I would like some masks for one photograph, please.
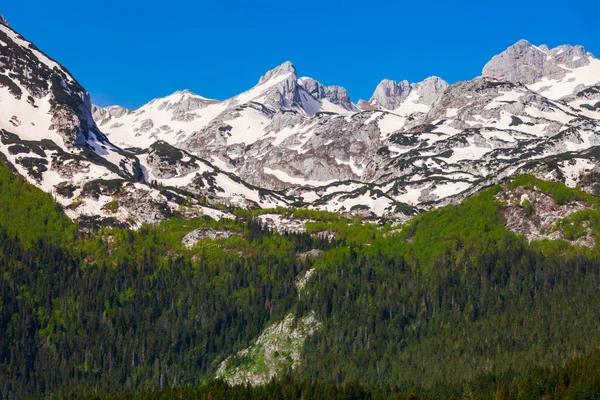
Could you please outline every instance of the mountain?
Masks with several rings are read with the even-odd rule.
[[[178,147],[207,160],[257,186],[282,191],[299,199],[301,204],[331,211],[370,210],[376,215],[392,216],[401,204],[424,208],[460,201],[468,195],[517,171],[537,173],[547,157],[567,158],[585,170],[593,169],[596,158],[584,152],[596,146],[598,111],[593,75],[599,60],[581,47],[561,46],[552,50],[521,41],[493,59],[484,67],[483,76],[473,80],[449,85],[440,78],[432,77],[418,83],[384,80],[378,86],[369,102],[360,101],[357,106],[352,104],[346,91],[337,87],[326,87],[312,78],[299,78],[295,67],[287,62],[265,74],[251,90],[205,109],[206,118],[178,126],[175,137],[155,136]],[[572,164],[550,163],[554,175],[573,185],[579,180]],[[108,137],[131,137],[131,123],[126,123],[113,132],[107,128]],[[559,96],[552,95],[568,86],[572,89]]]
[[[131,225],[164,219],[180,213],[182,203],[191,198],[190,215],[220,215],[224,207],[267,208],[279,206],[293,206],[405,220],[419,211],[461,201],[477,191],[515,173],[526,172],[576,185],[584,173],[595,170],[599,112],[598,60],[581,46],[560,46],[551,50],[522,40],[495,57],[484,67],[482,77],[450,85],[436,76],[417,83],[382,80],[369,101],[355,105],[343,86],[326,86],[312,78],[300,77],[294,65],[288,61],[265,73],[251,89],[224,101],[209,99],[185,90],[154,100],[134,111],[119,106],[93,107],[87,93],[66,70],[5,24],[1,25],[2,67],[0,99],[4,110],[0,124],[3,137],[0,150],[17,171],[44,190],[54,192],[73,218],[109,220]],[[142,197],[152,211],[147,213],[134,204]]]
[[[408,115],[414,112],[426,113],[428,109],[440,96],[449,85],[439,77],[430,77],[419,83],[415,83],[411,84],[406,80],[398,82],[387,79],[383,80],[377,87],[373,95],[367,105],[363,105],[364,109],[368,110],[379,109],[394,111],[398,113]]]
[[[502,53],[494,57],[483,67],[483,76],[513,82],[519,82],[525,84],[531,89],[551,99],[556,100],[569,95],[573,95],[589,86],[600,84],[600,61],[591,53],[581,46],[562,45],[550,50],[546,45],[537,47],[525,40],[521,40]]]
[[[354,105],[345,89],[300,76],[289,61],[267,72],[252,89],[220,102],[183,90],[135,109],[92,106],[88,93],[65,68],[0,21],[0,398],[319,398],[567,398],[598,398],[599,333],[600,271],[600,87],[589,73],[598,61],[581,47],[550,50],[521,41],[490,61],[480,77],[450,85],[435,77],[419,83],[383,81],[370,101]]]
[[[352,102],[345,88],[338,86],[332,86],[326,87],[312,78],[306,77],[302,77],[297,82],[313,97],[318,100],[323,101],[327,100],[331,103],[339,106],[346,110],[355,112],[359,110]]]
[[[37,186],[54,194],[69,216],[85,224],[114,224],[137,226],[144,222],[156,222],[178,215],[196,216],[205,214],[217,218],[226,214],[216,206],[224,204],[252,207],[285,205],[294,200],[252,186],[204,161],[161,142],[150,141],[145,148],[134,153],[114,144],[102,133],[92,115],[98,118],[101,126],[130,114],[128,110],[118,107],[103,109],[92,107],[89,95],[64,67],[47,56],[3,22],[0,29],[0,154],[15,170]],[[183,91],[171,102],[160,103],[175,119],[187,120],[194,111],[215,103]],[[163,187],[164,164],[173,169],[168,175],[171,179],[167,185],[196,186],[197,199],[180,189]],[[177,168],[188,173],[183,184]]]

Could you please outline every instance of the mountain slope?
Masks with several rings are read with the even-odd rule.
[[[312,78],[299,78],[296,68],[288,61],[262,75],[255,87],[224,101],[210,100],[185,90],[154,100],[135,111],[116,106],[104,108],[91,106],[88,94],[67,71],[9,28],[2,24],[0,95],[2,106],[0,152],[19,172],[44,190],[54,192],[73,218],[111,218],[126,225],[157,221],[179,213],[183,202],[195,210],[189,215],[220,215],[213,207],[241,206],[246,208],[292,206],[404,220],[416,211],[460,201],[481,189],[521,171],[577,185],[585,172],[595,171],[600,113],[600,86],[594,86],[598,59],[581,47],[561,46],[552,50],[521,41],[493,59],[484,67],[484,76],[450,85],[435,76],[416,84],[383,80],[368,103],[353,104],[346,90],[337,86],[326,87]],[[152,212],[144,213],[135,203],[145,198]],[[98,181],[104,189],[90,192],[85,185],[98,188]]]
[[[354,207],[370,209],[378,215],[392,215],[395,204],[406,203],[419,207],[429,207],[449,201],[460,201],[464,195],[513,173],[533,161],[568,153],[585,151],[596,146],[600,108],[598,91],[594,87],[598,59],[581,47],[562,46],[551,50],[522,41],[495,57],[485,66],[482,78],[450,85],[435,76],[415,84],[385,80],[377,87],[370,101],[353,106],[345,90],[335,87],[327,88],[311,78],[297,78],[296,68],[287,62],[264,75],[255,88],[212,107],[211,121],[194,122],[179,130],[175,139],[162,136],[163,140],[211,162],[258,186],[280,190],[300,196],[305,205],[337,211]],[[569,185],[579,181],[571,166],[562,164],[558,177],[569,175]],[[596,162],[583,153],[576,162],[584,169],[591,170]],[[360,198],[364,192],[375,190],[377,194],[373,199]],[[386,201],[386,206],[375,211],[375,199]],[[126,136],[128,128],[126,123],[118,134]],[[333,102],[338,109],[326,108],[327,101]],[[348,191],[348,182],[355,182],[352,190]]]
[[[204,214],[217,218],[226,214],[214,206],[274,207],[287,204],[295,199],[277,195],[250,185],[204,161],[196,158],[186,164],[186,168],[175,174],[171,171],[170,178],[183,178],[187,182],[194,180],[199,187],[194,194],[180,189],[157,187],[165,164],[175,168],[185,156],[178,150],[174,153],[168,149],[148,162],[142,149],[138,155],[115,145],[102,133],[93,118],[93,114],[104,126],[114,119],[132,114],[128,110],[116,107],[104,110],[91,106],[89,95],[64,67],[44,54],[5,23],[0,28],[0,150],[3,159],[32,183],[55,196],[65,208],[68,215],[85,225],[110,224],[137,226],[144,222],[156,222],[178,215],[198,216]],[[158,106],[172,113],[173,118],[182,121],[189,120],[195,111],[216,103],[184,91]],[[176,186],[175,181],[161,182],[161,186]],[[177,186],[186,187],[178,181]]]
[[[484,389],[489,392],[537,366],[559,365],[573,356],[573,348],[584,354],[599,346],[598,307],[581,307],[582,303],[599,301],[599,247],[581,248],[563,240],[528,243],[528,239],[510,231],[515,228],[503,215],[520,209],[530,223],[563,206],[576,211],[554,220],[557,233],[569,240],[599,233],[598,198],[556,183],[525,177],[503,183],[468,200],[464,204],[425,212],[403,227],[369,224],[335,215],[297,210],[287,215],[311,217],[304,233],[277,234],[240,212],[238,220],[174,219],[136,231],[125,229],[106,229],[80,236],[76,225],[64,217],[50,197],[0,166],[4,184],[0,188],[0,292],[3,302],[0,312],[0,391],[8,398],[108,396],[174,386],[197,386],[218,375],[241,382],[266,382],[271,376],[323,382],[358,382],[374,385],[388,384],[406,393],[416,386],[430,388],[432,398],[440,398],[440,392],[462,396],[473,392],[472,380],[486,372]],[[185,240],[196,232],[200,238],[195,244]],[[24,215],[36,223],[21,224]],[[335,240],[324,239],[318,233],[331,235]]]

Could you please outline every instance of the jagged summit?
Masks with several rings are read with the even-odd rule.
[[[517,82],[530,85],[532,90],[538,91],[553,99],[557,99],[572,94],[578,87],[591,85],[600,81],[600,61],[590,52],[581,46],[562,45],[552,49],[545,45],[535,46],[526,40],[522,39],[491,59],[483,68],[482,75],[504,81]]]
[[[10,26],[8,22],[4,16],[5,15],[0,14],[0,25],[3,25],[7,27],[11,27]]]
[[[134,111],[120,106],[92,107],[87,93],[67,71],[10,28],[0,25],[0,68],[6,72],[0,82],[0,153],[34,184],[57,195],[73,217],[91,215],[131,224],[157,221],[188,209],[177,203],[186,200],[163,193],[152,185],[177,188],[206,199],[209,203],[234,204],[250,208],[288,205],[369,215],[397,217],[407,205],[424,209],[463,199],[483,185],[489,185],[530,165],[534,161],[559,169],[555,176],[577,182],[579,172],[597,164],[591,150],[600,144],[600,94],[598,61],[581,46],[538,47],[521,40],[488,63],[483,77],[450,85],[435,75],[417,83],[384,79],[377,87],[370,102],[361,101],[358,108],[342,86],[326,86],[311,77],[299,78],[295,66],[288,61],[267,72],[255,86],[225,101],[210,100],[184,89],[154,100]],[[115,192],[101,187],[96,194],[87,192],[88,182],[121,180],[125,186]],[[557,157],[554,165],[542,160]],[[529,84],[523,83],[523,76],[532,78]],[[116,212],[115,197],[120,197]]]
[[[269,80],[275,77],[279,77],[291,74],[295,77],[293,78],[297,80],[298,76],[297,71],[294,65],[291,62],[287,61],[273,69],[268,71],[265,75],[261,77],[258,83],[259,85],[264,83]]]
[[[318,100],[322,100],[327,99],[332,103],[340,106],[349,111],[358,111],[357,107],[353,103],[346,89],[335,85],[326,87],[318,81],[309,77],[302,77],[298,79],[298,83],[313,97]]]
[[[434,103],[448,86],[448,83],[438,77],[432,76],[419,83],[410,83],[406,80],[398,82],[388,79],[382,80],[375,90],[374,94],[369,101],[368,105],[360,101],[361,109],[365,110],[381,108],[388,110],[397,110],[407,102],[413,104],[429,106]]]

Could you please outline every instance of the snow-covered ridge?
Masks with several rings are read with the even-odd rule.
[[[224,217],[231,206],[249,208],[302,207],[375,217],[408,218],[420,210],[460,201],[483,187],[517,173],[530,172],[577,184],[597,166],[596,147],[600,145],[600,86],[591,85],[598,60],[581,47],[563,46],[552,50],[520,41],[506,52],[516,57],[496,56],[485,69],[490,74],[502,74],[502,79],[486,76],[450,85],[435,76],[418,83],[382,81],[370,101],[354,105],[344,87],[326,86],[311,78],[299,78],[296,68],[289,61],[262,75],[255,87],[224,101],[211,100],[186,90],[153,100],[136,111],[117,106],[92,107],[88,94],[66,70],[4,24],[0,27],[0,152],[26,179],[54,195],[71,217],[97,224],[98,219],[131,226],[158,221],[175,215]],[[524,58],[533,60],[534,72],[519,81]],[[569,95],[558,98],[552,93],[563,91],[569,84]]]
[[[600,83],[600,61],[590,52],[581,46],[562,45],[550,50],[546,45],[536,46],[525,40],[521,40],[507,49],[502,53],[492,58],[483,68],[483,76],[513,82],[519,82],[527,85],[531,89],[549,98],[556,100],[574,93],[580,89]]]

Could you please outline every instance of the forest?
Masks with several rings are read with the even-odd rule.
[[[562,240],[532,242],[505,229],[501,204],[496,195],[501,191],[526,186],[550,194],[558,204],[579,200],[591,206],[563,220],[556,228],[576,237],[585,226],[596,238],[600,230],[598,199],[577,189],[524,176],[488,189],[459,205],[425,212],[400,227],[383,220],[376,224],[352,217],[309,210],[274,210],[290,216],[310,219],[306,233],[277,234],[253,219],[260,211],[237,210],[233,219],[216,221],[206,218],[172,220],[134,230],[103,227],[89,232],[68,219],[52,197],[0,166],[0,397],[6,399],[29,398],[270,398],[274,399],[369,398],[375,399],[462,398],[598,398],[600,394],[600,309],[592,305],[600,303],[600,250],[576,246]],[[253,344],[263,331],[290,314],[299,318],[314,313],[321,326],[303,345],[300,362],[264,386],[229,385],[215,376],[222,361]],[[231,233],[225,239],[204,239],[190,247],[182,243],[183,236],[196,229],[215,229]],[[314,271],[302,289],[296,281],[309,270]],[[336,232],[333,241],[313,234],[324,231]],[[321,250],[319,258],[298,256],[310,250]]]

